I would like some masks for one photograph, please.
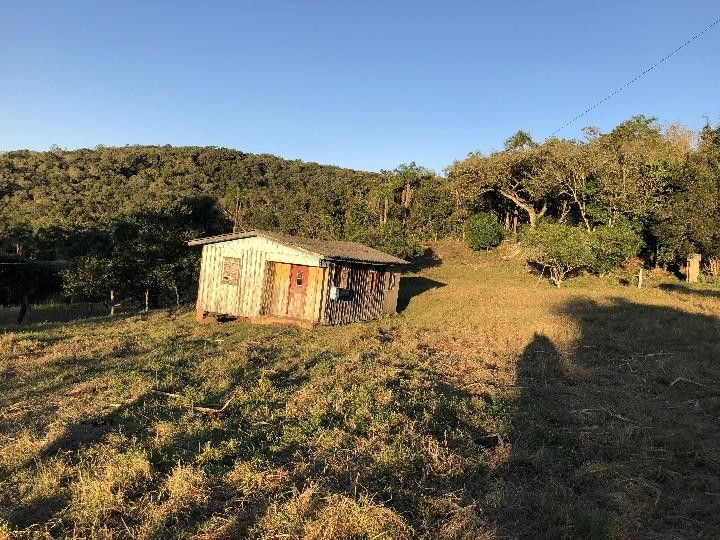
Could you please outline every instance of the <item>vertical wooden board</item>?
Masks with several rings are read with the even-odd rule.
[[[308,296],[306,303],[305,319],[314,323],[320,322],[320,310],[322,302],[324,286],[325,269],[320,267],[310,267],[309,273],[310,277],[309,283]]]
[[[384,313],[397,313],[397,305],[400,283],[400,274],[389,269],[385,274],[383,309]],[[394,285],[392,289],[387,288],[392,280],[394,280]]]
[[[201,286],[199,287],[198,298],[198,307],[201,306],[204,311],[209,311],[209,306],[208,293],[210,286],[210,267],[211,263],[210,258],[210,245],[205,245],[203,249],[201,268],[202,277],[201,275],[200,280]]]
[[[291,265],[286,263],[279,263],[275,262],[274,267],[272,285],[272,297],[270,303],[270,314],[276,316],[286,316],[287,312],[287,302],[288,296]]]
[[[314,313],[315,295],[317,287],[316,285],[317,273],[317,267],[308,267],[307,272],[307,284],[306,297],[302,317],[305,320],[312,321]]]
[[[238,296],[238,316],[249,316],[249,304],[255,285],[253,277],[252,267],[254,263],[255,253],[253,250],[243,250],[242,282],[242,286]]]
[[[262,296],[259,309],[258,307],[258,315],[270,315],[271,311],[271,304],[273,297],[273,286],[274,264],[273,262],[265,262],[263,273],[264,274]]]
[[[330,269],[326,267],[320,269],[321,274],[320,283],[319,299],[317,309],[317,322],[321,324],[325,324],[326,318],[325,314],[328,298],[330,291]]]
[[[216,253],[217,247],[214,243],[208,246],[208,254],[206,274],[207,285],[205,298],[206,298],[207,311],[216,312],[215,297],[215,293],[217,285],[216,280],[216,275],[217,271],[216,264]]]
[[[254,273],[256,286],[254,289],[254,293],[251,298],[251,302],[248,309],[249,316],[259,316],[262,308],[263,295],[265,294],[265,278],[267,261],[266,260],[266,254],[263,252],[256,252],[254,263]]]
[[[200,269],[199,274],[198,289],[196,301],[196,311],[206,310],[205,309],[204,291],[205,287],[204,270],[206,266],[207,250],[208,245],[204,245],[201,252],[200,263]]]

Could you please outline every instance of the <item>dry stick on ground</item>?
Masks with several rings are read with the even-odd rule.
[[[626,422],[635,423],[635,421],[613,412],[605,408],[591,408],[587,409],[572,410],[568,413],[575,414],[580,414],[592,412],[603,412],[610,416]]]
[[[707,387],[705,384],[699,383],[688,379],[683,377],[679,377],[672,381],[669,386],[674,386],[677,382],[682,381],[693,384],[703,387]]]
[[[221,408],[216,408],[200,405],[195,405],[192,401],[190,402],[192,410],[212,414],[218,414],[223,412],[232,400],[233,400],[234,396],[231,396],[224,404]],[[150,390],[153,394],[185,400],[188,398],[180,394],[172,393],[156,390]]]

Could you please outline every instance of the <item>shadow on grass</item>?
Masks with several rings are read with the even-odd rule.
[[[439,266],[442,264],[442,260],[433,249],[429,247],[424,247],[422,255],[421,255],[413,259],[409,268],[412,272],[417,272],[422,270]]]
[[[667,292],[673,292],[688,295],[695,295],[708,298],[720,298],[720,290],[691,288],[691,287],[685,285],[671,284],[662,284],[658,287]]]
[[[504,476],[503,498],[496,520],[498,530],[513,537],[554,538],[659,537],[712,537],[720,528],[720,517],[716,510],[717,498],[708,494],[720,492],[720,433],[716,427],[720,408],[720,364],[714,361],[720,356],[720,321],[715,317],[692,314],[669,308],[617,300],[605,306],[586,299],[570,302],[560,311],[578,323],[581,336],[570,354],[561,354],[548,337],[537,332],[518,361],[518,386],[522,389],[513,414],[512,449]]]
[[[566,303],[558,313],[577,327],[578,341],[563,350],[538,331],[517,360],[517,397],[483,396],[468,391],[472,386],[443,374],[435,363],[442,351],[417,343],[418,354],[402,359],[389,346],[397,332],[382,330],[357,345],[365,350],[362,361],[353,362],[344,351],[321,350],[294,364],[293,343],[259,341],[240,354],[227,369],[226,379],[242,391],[222,415],[207,417],[191,411],[187,403],[145,394],[115,410],[82,415],[45,449],[43,460],[63,454],[73,464],[109,442],[111,433],[121,433],[146,451],[159,482],[180,462],[203,470],[215,483],[198,509],[163,523],[170,537],[195,529],[216,514],[235,522],[234,537],[246,537],[272,504],[283,505],[309,486],[322,485],[324,501],[334,494],[357,500],[359,493],[397,513],[422,537],[580,538],[713,537],[720,526],[715,494],[720,493],[720,434],[716,425],[720,412],[720,338],[720,323],[716,317],[691,314],[675,309],[616,300],[604,305],[583,298]],[[181,381],[179,392],[199,390],[202,382],[192,350],[200,354],[200,340],[168,342],[157,356],[170,359],[163,380]],[[58,522],[53,532],[62,537],[73,524],[61,516],[68,501],[59,496],[16,505],[8,521],[16,527]],[[224,481],[237,463],[256,466],[261,475],[247,475],[248,487],[239,490]],[[135,504],[131,501],[111,516],[107,530],[124,531],[123,514]],[[443,284],[424,278],[407,278],[417,294]],[[278,472],[288,473],[273,492],[262,484]],[[216,366],[209,364],[207,376],[215,376]],[[512,430],[504,432],[508,414]]]
[[[68,424],[60,435],[42,450],[38,458],[21,467],[26,470],[34,469],[39,462],[60,455],[75,464],[83,458],[84,451],[101,444],[110,433],[119,430],[134,435],[139,435],[144,428],[143,423],[128,421],[128,418],[134,418],[138,410],[144,407],[148,394],[144,393],[135,400],[119,406],[110,405],[104,411],[85,416],[81,420]],[[42,526],[51,520],[56,521],[57,515],[69,502],[69,493],[63,491],[33,499],[22,504],[16,504],[7,515],[8,522],[14,527],[21,528]]]
[[[443,282],[420,276],[407,276],[400,279],[400,287],[398,297],[397,311],[401,312],[405,310],[413,297],[420,295],[429,290],[446,286]]]

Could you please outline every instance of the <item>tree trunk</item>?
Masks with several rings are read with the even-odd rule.
[[[233,225],[232,232],[234,233],[239,231],[238,222],[241,203],[240,205],[240,198],[239,194],[236,194],[235,201],[235,205],[233,217]]]
[[[110,316],[114,316],[115,304],[115,294],[113,289],[111,289],[109,293],[109,298],[110,304],[109,308],[110,310],[109,314]]]
[[[18,315],[17,324],[22,324],[23,320],[27,320],[28,324],[30,324],[30,306],[29,299],[27,295],[23,295],[21,302],[19,314]]]
[[[500,188],[499,193],[512,202],[519,208],[526,212],[528,216],[530,227],[534,229],[539,218],[543,216],[547,210],[547,204],[545,201],[540,212],[537,212],[532,204],[522,200],[517,194],[511,191]]]
[[[180,305],[180,298],[179,291],[177,285],[175,285],[173,286],[174,290],[176,299],[176,305],[179,309]]]
[[[409,209],[411,206],[414,195],[414,191],[411,184],[409,182],[405,184],[403,196],[403,204],[404,208]]]
[[[145,307],[144,311],[147,312],[149,311],[149,290],[147,287],[145,290]]]
[[[569,212],[569,207],[566,200],[563,200],[562,204],[561,213],[559,220],[558,219],[559,223],[565,223],[567,216]]]
[[[389,208],[389,202],[387,196],[384,201],[383,221],[382,222],[383,225],[387,223]]]

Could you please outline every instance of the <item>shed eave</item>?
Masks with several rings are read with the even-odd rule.
[[[322,261],[333,262],[344,262],[377,266],[401,266],[410,265],[408,261],[377,250],[369,249],[376,252],[375,259],[370,253],[368,258],[337,255],[330,255],[324,250],[317,251],[292,240],[292,236],[257,230],[226,234],[188,240],[187,246],[196,246],[259,237],[291,248],[308,255],[318,258]],[[338,243],[351,245],[351,242],[340,242]]]

